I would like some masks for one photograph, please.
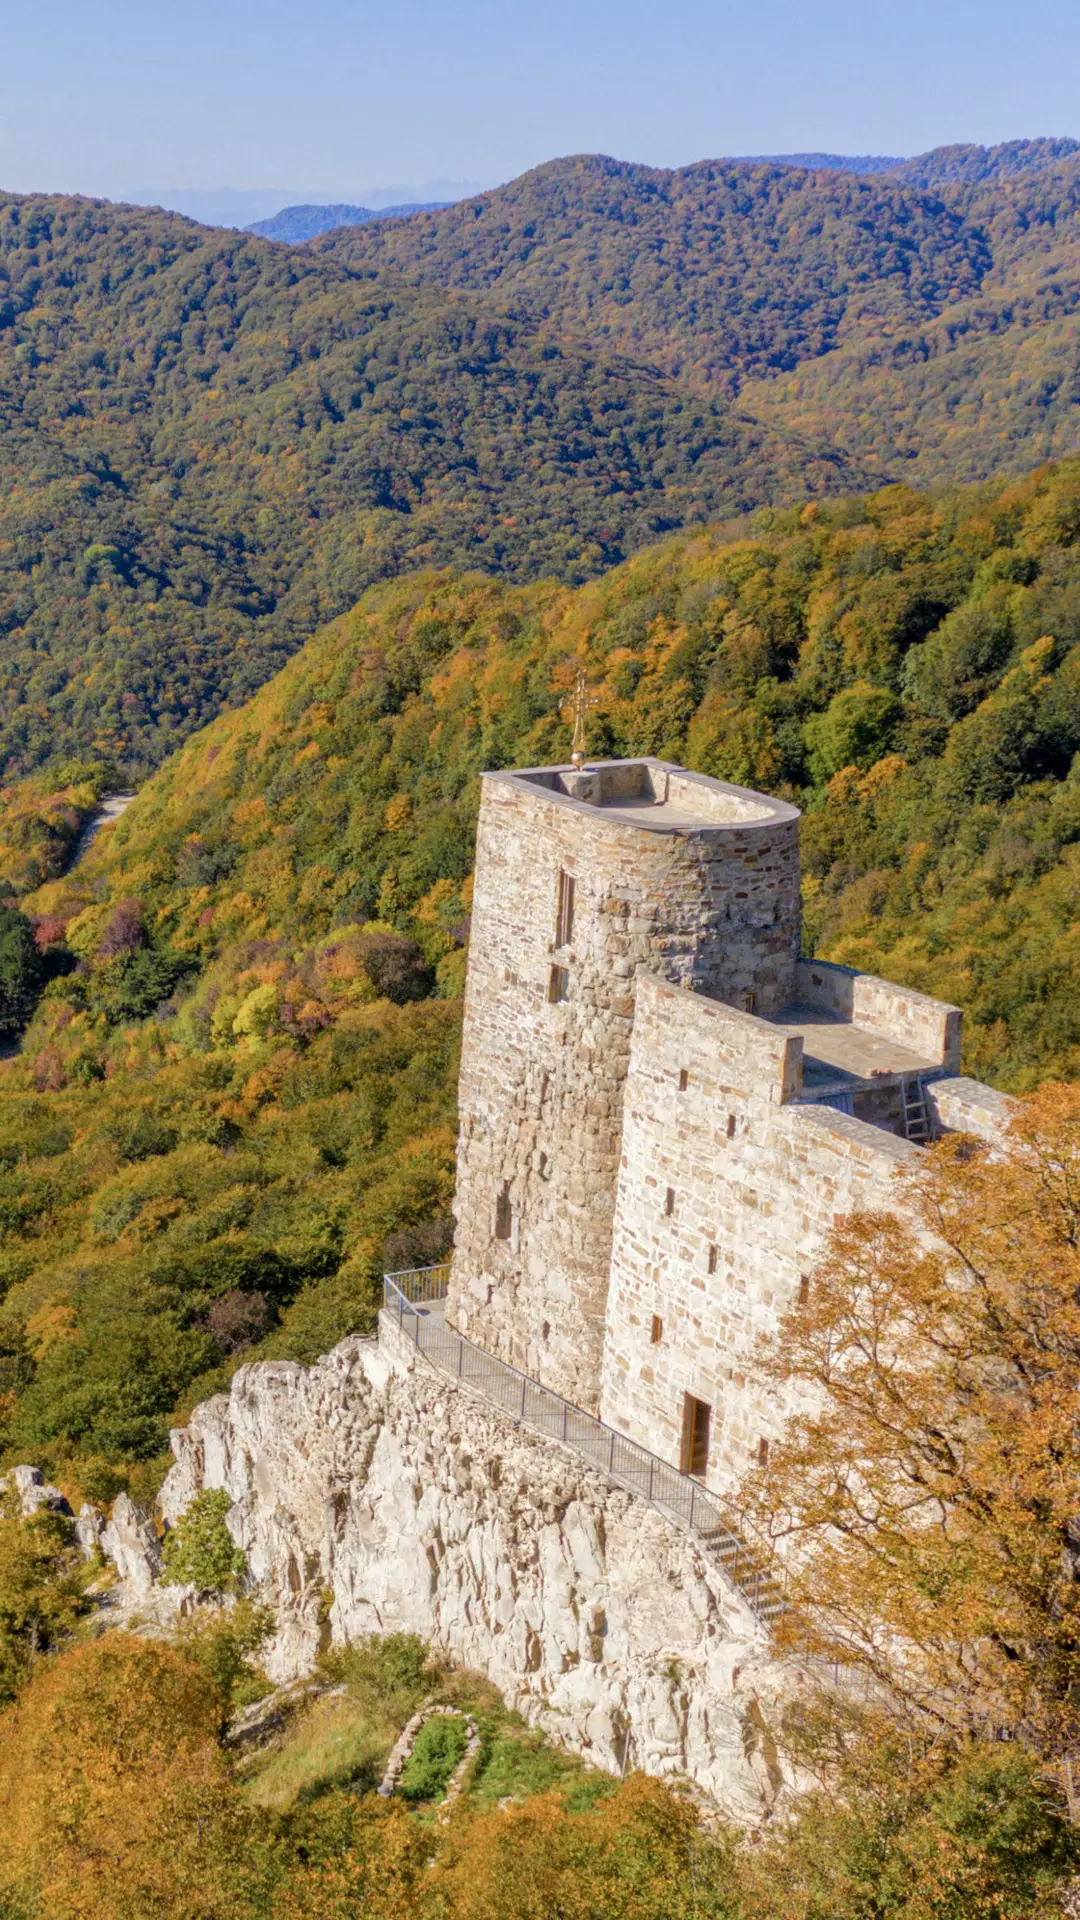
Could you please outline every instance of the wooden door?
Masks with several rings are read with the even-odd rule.
[[[708,1464],[709,1452],[711,1408],[708,1404],[686,1393],[684,1401],[681,1459],[681,1471],[704,1481]]]

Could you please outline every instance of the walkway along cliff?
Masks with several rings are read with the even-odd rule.
[[[783,1604],[783,1575],[731,1505],[741,1475],[780,1432],[793,1406],[754,1375],[753,1345],[809,1287],[815,1257],[834,1220],[855,1208],[895,1204],[893,1179],[941,1129],[998,1137],[1009,1102],[959,1075],[959,1011],[888,983],[799,957],[798,813],[787,804],[650,759],[484,776],[461,1068],[456,1244],[451,1269],[389,1276],[377,1341],[348,1341],[310,1369],[283,1363],[247,1366],[173,1438],[177,1459],[161,1498],[171,1521],[204,1486],[230,1491],[230,1529],[280,1610],[271,1666],[281,1678],[304,1670],[324,1638],[407,1627],[488,1676],[531,1717],[602,1766],[686,1777],[739,1818],[756,1819],[783,1788],[771,1727],[801,1673],[771,1656],[768,1627]]]

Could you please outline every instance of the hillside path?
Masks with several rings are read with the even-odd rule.
[[[97,808],[87,821],[76,842],[68,868],[69,872],[80,863],[87,853],[100,830],[104,827],[111,824],[124,813],[137,796],[134,792],[119,792],[105,795]]]

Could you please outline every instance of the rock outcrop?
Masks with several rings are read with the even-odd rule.
[[[30,1463],[16,1466],[0,1478],[0,1495],[9,1494],[17,1500],[19,1512],[23,1518],[29,1518],[44,1508],[71,1518],[72,1509],[60,1489],[46,1482],[40,1469]]]
[[[121,1493],[114,1502],[111,1516],[100,1537],[101,1551],[114,1563],[118,1575],[133,1600],[149,1598],[163,1571],[164,1561],[156,1531],[149,1516],[134,1503],[126,1493]]]
[[[229,1529],[246,1554],[251,1574],[277,1607],[279,1626],[266,1658],[272,1677],[285,1682],[309,1670],[326,1638],[343,1643],[371,1631],[413,1630],[454,1661],[485,1673],[529,1719],[598,1766],[685,1778],[735,1816],[756,1821],[783,1787],[770,1733],[780,1696],[796,1682],[772,1660],[747,1606],[697,1542],[557,1444],[534,1435],[422,1363],[394,1365],[374,1342],[353,1339],[308,1368],[284,1361],[241,1368],[229,1393],[202,1404],[173,1440],[177,1458],[160,1496],[166,1520],[174,1522],[203,1488],[225,1488],[232,1498]]]

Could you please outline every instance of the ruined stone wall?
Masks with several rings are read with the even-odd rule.
[[[749,818],[701,829],[655,831],[509,775],[488,775],[483,781],[463,1037],[455,1247],[448,1316],[464,1335],[586,1408],[597,1406],[635,975],[640,966],[731,1001],[754,992],[759,1010],[776,1011],[790,998],[800,933],[796,811],[732,790]],[[560,950],[555,945],[559,869],[576,879],[573,939]],[[566,999],[553,1004],[550,978],[555,965],[566,970]]]
[[[531,1434],[421,1362],[394,1366],[374,1343],[353,1339],[309,1367],[280,1361],[241,1368],[225,1394],[199,1405],[186,1428],[170,1435],[177,1459],[161,1493],[162,1510],[172,1524],[202,1490],[224,1488],[232,1499],[227,1525],[278,1620],[265,1660],[273,1679],[284,1682],[310,1671],[327,1638],[344,1645],[369,1632],[415,1631],[442,1656],[486,1675],[529,1720],[594,1764],[615,1772],[634,1767],[671,1780],[686,1779],[735,1816],[753,1822],[774,1802],[782,1785],[768,1731],[778,1718],[777,1697],[799,1681],[773,1659],[742,1599],[698,1542],[555,1443]]]
[[[708,1484],[723,1492],[744,1472],[762,1440],[776,1438],[793,1403],[770,1392],[751,1367],[751,1351],[758,1334],[772,1330],[793,1301],[820,1245],[837,1218],[856,1209],[895,1204],[894,1174],[918,1162],[918,1147],[830,1108],[796,1101],[798,1041],[778,1028],[640,974],[625,1104],[600,1417],[678,1466],[685,1394],[712,1408]]]

